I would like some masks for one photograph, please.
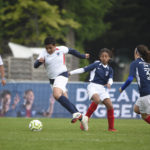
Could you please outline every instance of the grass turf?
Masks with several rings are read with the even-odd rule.
[[[48,119],[44,118],[38,120],[41,120],[44,126],[42,131],[38,132],[34,132],[29,130],[28,125],[32,119],[20,118],[0,118],[0,150],[78,150],[135,150],[133,149],[140,150],[150,150],[150,125],[146,124],[143,120],[126,120],[116,119],[115,122],[116,129],[119,131],[115,132],[107,132],[107,119],[91,119],[89,125],[89,131],[87,132],[81,131],[79,128],[79,121],[75,124],[71,124],[69,119]]]

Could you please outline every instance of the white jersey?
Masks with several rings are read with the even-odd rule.
[[[0,57],[0,65],[3,65],[3,62],[1,56]]]
[[[67,71],[67,68],[65,64],[65,54],[68,53],[69,50],[68,47],[64,46],[60,46],[56,47],[56,48],[55,52],[51,54],[47,53],[46,49],[42,51],[38,58],[38,59],[43,58],[45,59],[45,66],[47,73],[48,78],[50,79],[54,79],[60,74]]]

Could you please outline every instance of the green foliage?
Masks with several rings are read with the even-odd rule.
[[[150,31],[149,27],[150,21],[150,17],[149,13],[150,13],[149,9],[150,5],[150,1],[144,0],[118,0],[114,3],[114,7],[111,8],[109,12],[106,18],[105,17],[106,22],[111,22],[111,28],[108,30],[107,31],[104,36],[98,39],[97,42],[98,43],[100,39],[102,45],[108,45],[108,47],[119,48],[128,48],[132,49],[139,44],[141,44],[142,43],[147,45],[150,46],[150,41],[149,43],[150,36],[149,31]]]
[[[65,16],[66,12],[65,10],[60,11],[56,5],[52,5],[48,3],[44,0],[15,0],[13,4],[11,0],[7,1],[3,1],[3,5],[0,10],[0,40],[1,40],[5,39],[22,44],[30,45],[34,45],[41,46],[43,40],[47,35],[51,35],[57,39],[65,40],[65,37],[66,33],[62,32],[63,27],[67,26],[76,29],[80,27],[79,23],[68,17],[63,17],[63,13]]]
[[[67,6],[67,10],[69,11],[69,15],[72,15],[73,18],[79,22],[82,26],[76,31],[77,35],[77,43],[80,45],[84,44],[83,42],[92,40],[102,35],[110,26],[110,24],[108,23],[106,24],[103,19],[104,19],[104,17],[108,11],[111,6],[112,8],[112,4],[113,0],[75,0],[71,1],[68,1]]]

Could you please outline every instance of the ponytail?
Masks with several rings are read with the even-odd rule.
[[[144,60],[145,62],[150,63],[150,51],[149,51],[147,46],[143,45],[138,45],[136,48],[137,51]]]

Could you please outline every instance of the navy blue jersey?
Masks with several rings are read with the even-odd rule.
[[[146,63],[142,58],[139,58],[137,59],[131,63],[130,67],[130,71],[129,76],[134,76],[132,77],[136,78],[138,84],[140,95],[141,96],[145,96],[150,94],[150,64]]]
[[[107,84],[109,79],[112,78],[113,78],[113,70],[110,66],[106,65],[104,65],[99,61],[94,62],[93,64],[89,64],[91,65],[85,67],[84,70],[86,72],[91,71],[90,76],[90,77],[89,81],[95,83],[103,85]]]

